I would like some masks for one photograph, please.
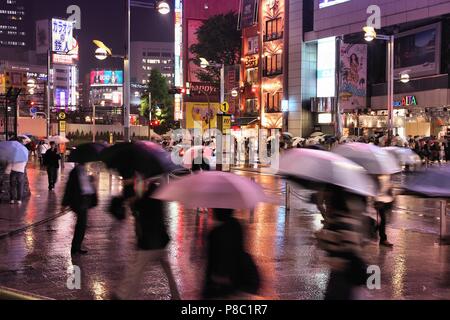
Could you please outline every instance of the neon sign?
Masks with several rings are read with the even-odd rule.
[[[404,96],[401,101],[394,101],[394,107],[400,107],[413,106],[417,106],[417,101],[416,96]]]

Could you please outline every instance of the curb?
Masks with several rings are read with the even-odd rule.
[[[18,229],[1,234],[0,235],[0,239],[3,239],[17,234],[25,231],[36,226],[43,224],[62,216],[66,214],[72,210],[68,209],[64,211],[52,216],[36,222],[25,226]]]

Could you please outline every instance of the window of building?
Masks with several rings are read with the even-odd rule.
[[[279,18],[275,19],[266,21],[266,28],[264,38],[265,41],[270,41],[282,38],[283,36],[283,29],[282,18]]]
[[[258,36],[254,36],[256,37],[252,37],[248,38],[247,45],[247,53],[245,54],[255,54],[259,52],[259,47]]]
[[[281,107],[282,93],[280,92],[272,93],[268,92],[270,93],[266,93],[266,104],[265,108],[267,113],[280,112],[281,112]]]
[[[257,115],[258,113],[258,99],[256,98],[252,98],[250,99],[246,99],[245,104],[245,111],[244,111],[246,115]]]
[[[245,81],[249,84],[254,84],[258,82],[258,68],[251,68],[246,70],[246,74]]]
[[[268,76],[282,74],[283,69],[282,64],[282,54],[278,54],[274,55],[265,57],[265,63],[264,76]]]

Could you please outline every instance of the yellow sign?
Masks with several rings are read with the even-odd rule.
[[[231,127],[231,116],[227,116],[226,115],[222,116],[222,133],[228,133],[230,131]]]
[[[59,121],[59,132],[61,133],[66,132],[66,121]]]
[[[229,103],[227,102],[223,102],[220,107],[220,110],[224,113],[228,113],[228,112],[230,108]]]
[[[58,119],[61,120],[65,120],[66,118],[66,113],[64,112],[60,112],[58,115]]]
[[[220,107],[220,103],[205,103],[187,102],[186,105],[186,128],[189,129],[201,128],[202,130],[206,130],[210,128],[217,128],[217,118],[216,116]]]

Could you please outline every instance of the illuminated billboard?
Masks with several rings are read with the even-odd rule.
[[[332,6],[343,3],[350,1],[351,0],[319,0],[319,8],[324,8]]]
[[[65,20],[57,19],[52,19],[52,28],[51,26],[52,34],[52,51],[58,53],[67,53],[73,49],[73,22]]]
[[[96,71],[91,71],[90,78],[90,82],[91,86],[122,86],[123,84],[123,71],[121,70],[94,70]]]

